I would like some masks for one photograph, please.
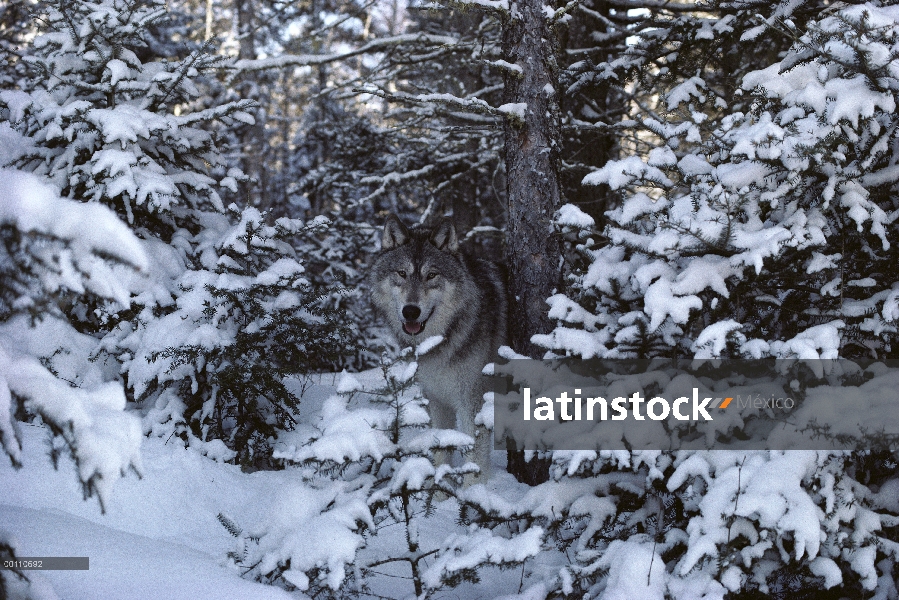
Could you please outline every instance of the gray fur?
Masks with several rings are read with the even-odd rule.
[[[495,359],[497,348],[507,343],[507,299],[504,281],[497,265],[473,257],[459,250],[459,240],[452,222],[444,220],[433,229],[408,229],[392,214],[386,221],[382,239],[382,250],[375,262],[369,276],[372,292],[372,302],[400,343],[406,345],[438,335],[445,338],[440,344],[419,359],[418,381],[426,398],[433,426],[441,429],[456,428],[475,438],[474,460],[481,469],[480,481],[490,476],[490,432],[474,425],[474,418],[483,405],[486,380],[481,374],[483,366]],[[420,308],[420,315],[416,316],[412,306]]]

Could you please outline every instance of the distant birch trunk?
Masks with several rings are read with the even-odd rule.
[[[256,123],[245,128],[242,137],[242,150],[243,156],[241,168],[252,180],[241,186],[245,194],[247,204],[263,210],[270,208],[271,202],[267,173],[264,157],[268,154],[265,132],[264,111],[259,108],[254,115]],[[237,15],[239,43],[238,58],[242,60],[257,59],[255,45],[257,22],[256,7],[253,0],[234,0]],[[258,85],[252,80],[259,75],[250,73],[242,76],[239,84],[239,93],[245,98],[260,100]]]

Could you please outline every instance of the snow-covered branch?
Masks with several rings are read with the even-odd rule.
[[[509,0],[441,0],[430,5],[436,8],[442,8],[446,6],[458,8],[466,11],[476,9],[508,17],[511,13]]]
[[[232,78],[242,73],[272,69],[280,69],[290,67],[315,66],[338,62],[360,55],[377,53],[386,51],[394,47],[405,45],[427,45],[449,47],[457,45],[460,41],[452,36],[413,33],[375,39],[357,48],[343,52],[327,54],[307,54],[303,55],[285,54],[263,59],[245,59],[236,61],[233,66]]]

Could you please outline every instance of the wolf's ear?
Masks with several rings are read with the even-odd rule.
[[[454,226],[451,220],[444,218],[440,222],[432,234],[430,240],[433,245],[439,250],[445,250],[451,252],[457,252],[459,248],[459,240]]]
[[[409,240],[409,230],[399,219],[395,214],[391,214],[387,219],[385,224],[381,242],[381,250],[389,250],[403,245]]]

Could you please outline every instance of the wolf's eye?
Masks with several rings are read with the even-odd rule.
[[[406,271],[402,270],[400,270],[396,272],[401,278],[405,279],[407,276],[407,275]]]
[[[427,274],[427,280],[431,280],[435,279],[438,275],[438,273],[436,272],[431,272]]]

